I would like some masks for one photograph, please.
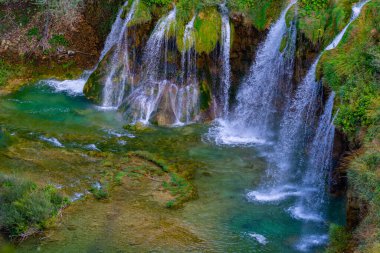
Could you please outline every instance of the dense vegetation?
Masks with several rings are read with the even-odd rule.
[[[18,237],[24,238],[42,230],[52,224],[62,209],[68,204],[68,200],[58,193],[57,189],[52,186],[41,187],[32,182],[0,174],[0,230],[4,232],[11,238]]]
[[[350,26],[340,45],[335,50],[325,53],[320,64],[323,83],[336,92],[335,110],[338,114],[335,123],[338,128],[347,135],[353,147],[361,147],[351,158],[348,170],[348,180],[349,186],[355,196],[362,200],[369,207],[365,218],[353,234],[354,243],[351,247],[357,245],[360,252],[378,252],[380,236],[380,187],[380,137],[379,133],[380,107],[380,49],[379,45],[380,39],[379,35],[380,19],[378,12],[380,5],[379,1],[371,1],[363,10],[359,19]],[[332,252],[342,252],[341,247],[346,250],[350,245],[337,238],[331,248],[338,247],[335,251],[331,249]],[[334,236],[342,237],[344,233],[343,229],[334,228]]]

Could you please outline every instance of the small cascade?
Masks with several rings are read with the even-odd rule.
[[[313,134],[313,128],[315,121],[315,117],[318,107],[318,97],[320,86],[315,79],[315,76],[317,65],[321,56],[319,56],[312,65],[297,90],[295,95],[283,117],[279,134],[279,141],[275,152],[278,156],[281,163],[279,166],[280,170],[276,177],[279,181],[288,180],[288,176],[296,176],[296,174],[289,174],[289,169],[293,167],[298,167],[299,164],[292,162],[297,160],[301,155],[296,151],[300,150],[302,151],[306,142],[307,137]]]
[[[121,104],[122,100],[124,96],[124,90],[130,76],[131,76],[129,64],[128,45],[128,41],[127,34],[128,24],[132,19],[139,1],[140,0],[135,0],[132,5],[131,9],[128,14],[122,23],[120,16],[115,23],[114,22],[115,27],[108,36],[106,44],[104,49],[101,55],[101,59],[113,46],[117,46],[116,47],[113,52],[109,68],[109,73],[106,77],[103,92],[103,97],[102,106],[107,108],[111,107],[117,109]]]
[[[137,86],[126,99],[128,106],[127,114],[132,117],[132,121],[135,122],[139,121],[145,124],[148,124],[153,112],[155,112],[161,100],[163,94],[177,91],[176,86],[168,80],[167,64],[167,60],[169,37],[169,33],[172,26],[175,22],[176,12],[175,8],[167,15],[159,20],[147,43],[143,57],[143,69],[142,78]],[[163,53],[163,67],[162,64],[162,51]],[[161,71],[162,68],[165,71]]]
[[[326,184],[327,178],[332,165],[332,153],[335,129],[332,116],[335,94],[333,91],[326,102],[322,116],[319,118],[317,130],[310,147],[306,172],[303,177],[302,182],[302,187],[305,189],[309,187],[313,188],[308,191],[307,194],[302,196],[296,206],[291,208],[290,211],[295,218],[318,221],[322,220],[323,214],[322,208],[325,206],[326,196],[326,192],[320,189],[324,189]]]
[[[281,94],[284,99],[283,104],[286,104],[287,97],[290,96],[291,88],[291,79],[293,72],[296,35],[295,23],[290,26],[287,30],[285,18],[287,11],[296,3],[293,0],[285,9],[278,20],[272,26],[265,41],[260,46],[257,53],[255,61],[250,70],[248,75],[242,83],[237,95],[237,105],[227,119],[220,121],[221,126],[216,131],[216,133],[211,133],[219,142],[227,144],[236,144],[263,143],[271,134],[275,118],[278,117],[279,110],[276,107],[279,91],[279,83],[283,82],[281,86],[284,86],[283,92],[289,92],[289,95]],[[284,36],[288,36],[286,48],[281,52],[281,42]]]
[[[225,117],[228,115],[229,107],[229,94],[231,83],[231,68],[230,61],[231,33],[228,8],[226,7],[226,3],[222,3],[220,7],[222,17],[221,42],[222,69],[221,84],[221,93],[222,91],[221,99],[221,103],[223,107],[222,110],[222,116]]]
[[[181,53],[181,74],[180,87],[170,94],[170,96],[174,110],[176,122],[173,124],[177,125],[181,125],[190,123],[192,119],[192,115],[197,114],[198,94],[199,96],[198,88],[198,84],[196,74],[196,52],[194,47],[195,43],[194,24],[196,16],[194,16],[191,20],[185,27],[183,39],[183,47]]]
[[[131,121],[135,122],[139,121],[147,125],[153,117],[163,125],[181,125],[191,123],[195,118],[198,113],[199,103],[199,90],[196,75],[196,55],[194,47],[195,43],[194,27],[195,17],[186,25],[183,40],[183,48],[181,51],[181,70],[179,79],[173,70],[173,66],[169,66],[168,60],[169,54],[173,54],[170,42],[170,33],[175,25],[176,9],[173,9],[168,15],[159,21],[147,43],[143,58],[143,69],[142,78],[125,101],[127,105],[127,114],[131,116]]]
[[[126,29],[128,23],[131,19],[134,13],[139,0],[135,0],[129,13],[127,18],[125,19],[122,18],[124,7],[128,6],[129,2],[130,1],[126,1],[123,6],[118,12],[115,21],[112,26],[111,31],[108,35],[105,42],[103,49],[96,65],[90,70],[84,71],[79,79],[58,81],[59,80],[46,80],[45,82],[56,90],[59,91],[65,91],[72,95],[82,94],[84,86],[88,80],[91,74],[95,71],[99,64],[110,50],[120,42],[120,38],[123,34],[123,29]]]

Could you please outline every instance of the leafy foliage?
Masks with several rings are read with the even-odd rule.
[[[53,46],[57,47],[58,46],[68,46],[69,44],[69,43],[65,38],[63,35],[53,35],[51,39],[50,38],[49,43]]]
[[[26,236],[43,229],[47,227],[54,217],[58,214],[61,209],[67,205],[68,200],[58,193],[56,189],[52,186],[40,187],[29,181],[18,179],[0,174],[0,229],[11,237]]]
[[[326,251],[326,253],[338,253],[345,252],[347,249],[349,245],[349,240],[351,239],[351,235],[347,232],[346,228],[335,224],[331,224],[330,227],[329,232],[330,242],[328,247]]]
[[[255,27],[259,30],[263,30],[267,29],[272,22],[277,19],[281,12],[284,6],[287,1],[277,0],[262,0],[258,1],[252,0],[232,0],[227,2],[230,10],[235,11],[246,14],[246,15]]]
[[[329,1],[325,0],[317,1],[308,1],[304,0],[299,3],[300,9],[299,7],[298,30],[303,34],[315,45],[319,44],[323,47],[330,43],[335,36],[341,31],[348,22],[351,15],[351,6],[354,1],[353,0]]]
[[[380,50],[376,33],[373,33],[373,27],[379,27],[380,23],[380,19],[376,12],[380,7],[379,3],[373,2],[363,9],[361,17],[350,27],[347,34],[343,39],[341,43],[335,50],[325,53],[322,60],[322,64],[323,82],[334,90],[338,97],[337,102],[337,108],[339,108],[339,113],[335,123],[339,127],[353,140],[361,128],[373,124],[374,118],[369,115],[368,111],[378,97],[380,89],[379,81],[380,67],[378,63],[380,60]]]

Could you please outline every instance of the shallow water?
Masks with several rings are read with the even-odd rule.
[[[127,196],[129,191],[120,190],[108,203],[91,200],[83,200],[83,206],[76,204],[64,214],[63,225],[51,230],[54,239],[49,240],[31,239],[16,247],[18,252],[79,252],[133,252],[140,251],[177,252],[181,251],[228,252],[322,252],[327,240],[328,223],[332,222],[340,224],[344,222],[344,200],[331,199],[326,223],[294,219],[289,210],[297,201],[297,194],[288,194],[286,198],[273,202],[248,201],[247,193],[258,188],[264,175],[267,164],[265,151],[271,150],[260,147],[219,146],[206,140],[209,125],[195,125],[171,128],[155,128],[151,131],[136,133],[130,133],[123,129],[123,115],[113,111],[103,111],[90,103],[83,96],[73,96],[67,93],[56,93],[54,89],[41,84],[26,86],[16,93],[0,98],[0,127],[7,132],[11,141],[6,143],[5,150],[0,144],[0,172],[10,173],[58,185],[69,195],[86,194],[89,185],[95,183],[96,175],[105,169],[100,165],[100,160],[86,156],[87,152],[105,152],[121,157],[129,150],[145,150],[158,154],[180,167],[195,169],[194,184],[198,190],[199,198],[185,204],[184,208],[177,210],[168,210],[158,206],[152,208],[152,202],[146,200],[146,195]],[[174,229],[179,227],[192,232],[184,232],[176,242],[164,236],[151,241],[142,239],[149,238],[153,230],[141,229],[140,243],[132,243],[125,240],[134,236],[116,225],[110,226],[109,216],[101,214],[111,212],[115,217],[122,218],[131,222],[142,217],[132,215],[134,211],[145,213],[146,224],[158,222],[155,217],[158,213]],[[133,209],[129,203],[138,203],[140,209]],[[80,224],[73,230],[69,229],[71,223]],[[144,222],[133,225],[145,227]]]

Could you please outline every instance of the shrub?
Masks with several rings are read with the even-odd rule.
[[[326,253],[338,253],[345,252],[347,249],[349,245],[349,241],[351,237],[344,227],[335,224],[331,224],[330,227],[329,232],[330,242],[328,247],[326,251]]]
[[[0,174],[0,230],[4,232],[11,237],[25,237],[46,228],[58,214],[60,210],[68,204],[68,199],[59,194],[53,186],[38,187],[35,183]]]
[[[49,44],[50,44],[55,47],[60,46],[68,46],[69,44],[68,42],[63,35],[53,35],[51,39],[49,40]]]

